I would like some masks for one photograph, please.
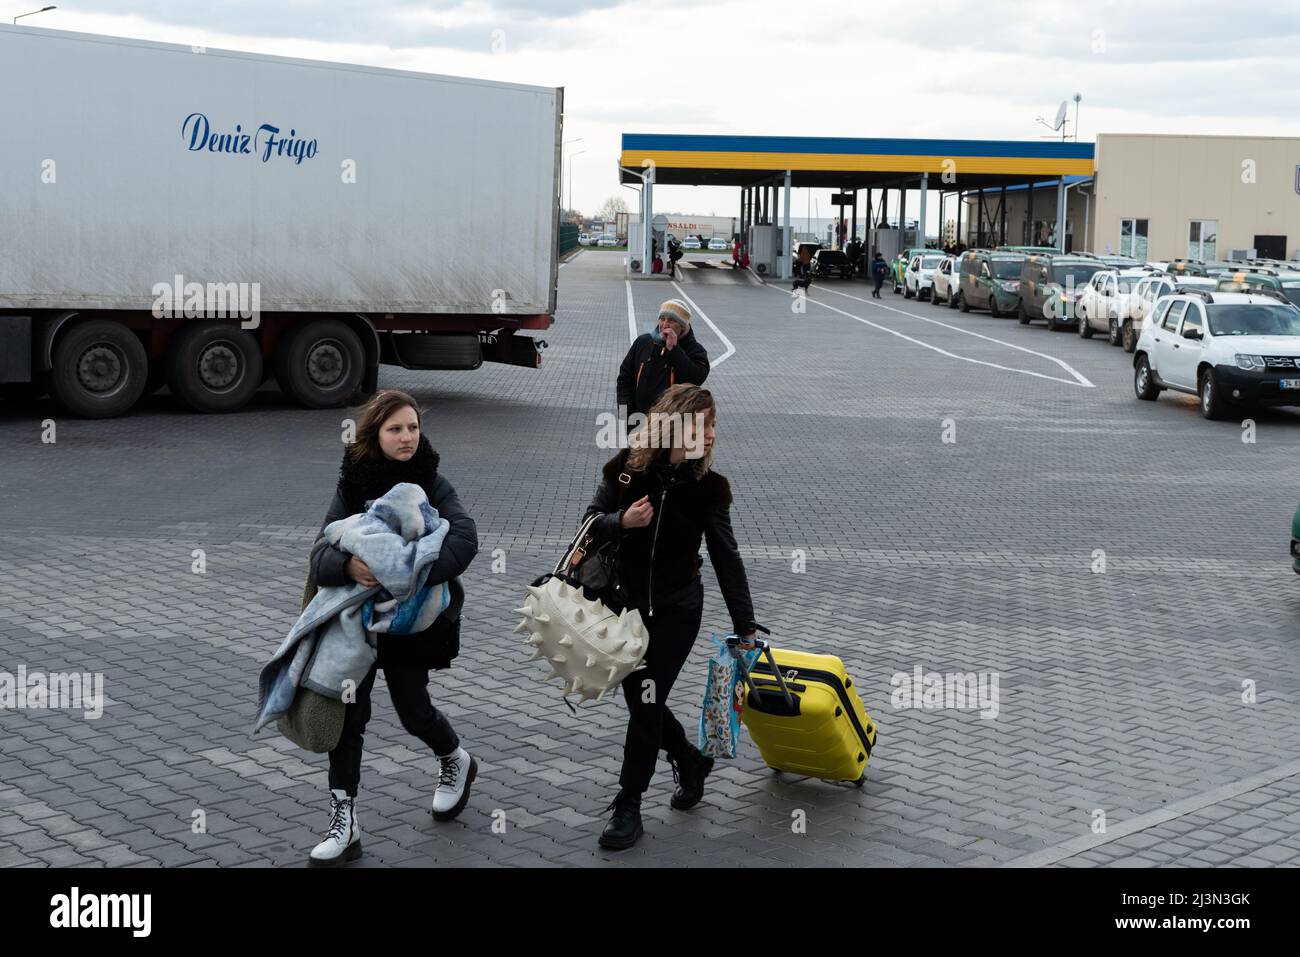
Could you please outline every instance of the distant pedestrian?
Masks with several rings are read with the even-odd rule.
[[[889,269],[888,264],[884,259],[880,252],[876,252],[871,264],[871,276],[874,282],[872,297],[877,299],[881,298],[880,292],[884,282],[888,275]]]
[[[702,385],[711,370],[706,350],[695,337],[691,328],[692,313],[684,301],[673,299],[661,304],[655,329],[638,337],[631,345],[621,365],[617,378],[617,402],[628,414],[646,413],[669,387],[675,384]]]

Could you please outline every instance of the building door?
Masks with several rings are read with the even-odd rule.
[[[1286,235],[1255,235],[1253,245],[1259,258],[1280,259],[1286,259]]]

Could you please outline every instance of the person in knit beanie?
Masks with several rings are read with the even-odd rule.
[[[702,385],[711,369],[707,352],[694,336],[691,326],[692,313],[687,303],[679,299],[669,299],[660,305],[655,329],[636,338],[621,364],[617,379],[617,400],[628,416],[647,413],[657,400],[672,384]]]

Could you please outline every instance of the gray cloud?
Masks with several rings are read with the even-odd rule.
[[[303,0],[291,3],[268,0],[137,0],[125,6],[120,0],[77,0],[75,10],[82,13],[131,14],[164,24],[210,32],[344,43],[377,44],[392,48],[450,48],[481,51],[490,48],[493,30],[504,30],[507,46],[516,48],[540,40],[569,20],[594,10],[614,8],[630,0],[484,0],[473,4],[458,0]],[[419,15],[427,12],[472,14],[475,25],[445,29],[419,21]]]

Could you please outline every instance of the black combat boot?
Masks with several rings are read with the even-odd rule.
[[[599,838],[599,846],[608,849],[626,849],[635,844],[643,832],[640,814],[640,795],[620,791],[608,809],[615,813]]]
[[[714,759],[692,746],[680,757],[673,762],[674,776],[679,785],[669,802],[674,809],[683,810],[693,807],[700,801],[703,795],[705,778],[711,771],[714,765]]]

